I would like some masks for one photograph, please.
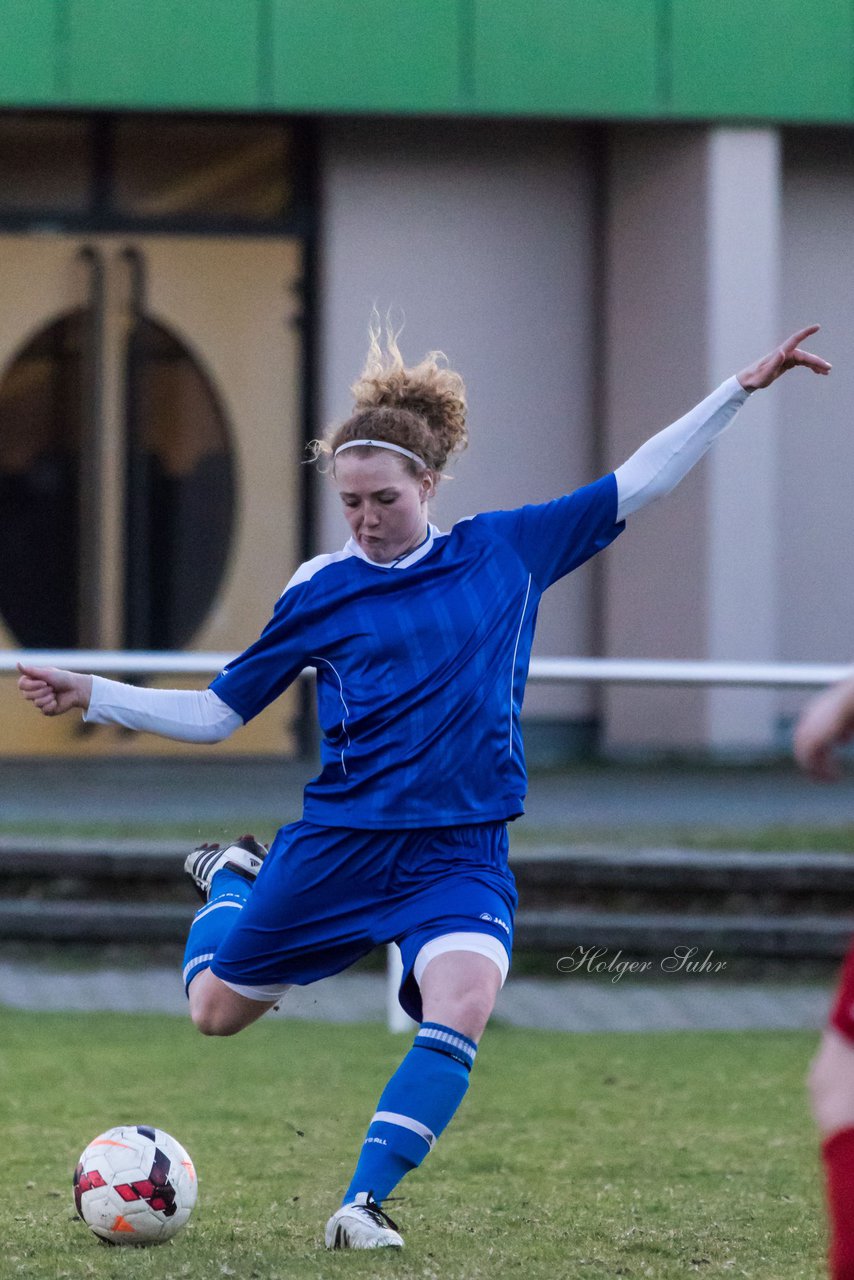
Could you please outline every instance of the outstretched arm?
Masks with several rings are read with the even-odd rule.
[[[47,667],[33,667],[20,665],[19,689],[45,716],[57,716],[75,708],[81,708],[88,723],[117,724],[130,729],[150,732],[181,741],[207,743],[221,741],[243,724],[242,718],[211,690],[165,690],[139,687],[95,676]]]
[[[810,701],[801,715],[795,730],[794,741],[795,758],[800,766],[818,780],[832,781],[839,777],[839,769],[834,757],[834,749],[854,738],[854,676],[827,690]]]
[[[622,520],[657,498],[669,493],[698,461],[732,420],[750,393],[768,386],[788,370],[801,365],[818,374],[828,374],[832,366],[824,359],[801,349],[800,343],[820,328],[816,324],[796,332],[787,341],[728,380],[686,415],[650,439],[616,470],[618,497],[617,519]]]

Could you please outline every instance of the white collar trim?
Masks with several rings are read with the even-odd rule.
[[[437,527],[428,523],[428,532],[425,540],[405,556],[387,564],[378,563],[370,559],[352,536],[345,545],[344,550],[361,559],[376,569],[385,571],[411,567],[427,555],[432,548],[435,538],[441,535]]]

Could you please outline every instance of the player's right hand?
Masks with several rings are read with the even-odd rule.
[[[55,668],[28,666],[18,663],[19,678],[18,687],[24,698],[32,702],[45,716],[58,716],[74,708],[88,709],[92,686],[92,675],[71,672]]]

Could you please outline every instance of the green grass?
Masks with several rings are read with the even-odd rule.
[[[543,844],[570,844],[625,848],[672,848],[731,851],[778,852],[837,852],[854,853],[854,825],[816,826],[774,825],[758,828],[730,829],[718,826],[642,826],[603,828],[552,829],[525,824],[512,834],[513,844],[520,849]]]
[[[815,1037],[799,1033],[688,1033],[572,1036],[495,1027],[485,1036],[469,1097],[427,1163],[406,1181],[397,1217],[408,1244],[402,1254],[326,1254],[321,1245],[323,1225],[344,1185],[380,1087],[408,1044],[376,1027],[263,1022],[231,1041],[204,1040],[182,1021],[152,1016],[38,1015],[0,1011],[0,1099],[4,1144],[0,1191],[4,1204],[1,1280],[91,1277],[170,1280],[279,1280],[373,1276],[447,1280],[644,1277],[749,1277],[754,1280],[813,1280],[822,1273],[823,1223],[814,1139],[801,1083]],[[200,1174],[200,1201],[189,1229],[169,1245],[147,1250],[104,1249],[72,1215],[69,1180],[80,1149],[102,1128],[127,1122],[156,1124],[174,1133],[192,1153]]]
[[[827,826],[769,826],[762,828],[729,829],[718,827],[642,826],[605,828],[545,827],[524,822],[516,825],[511,832],[512,845],[520,850],[540,845],[587,845],[607,847],[667,847],[692,849],[787,852],[854,852],[854,824]],[[233,818],[218,828],[216,823],[172,822],[126,823],[102,820],[51,822],[36,819],[29,823],[0,821],[0,837],[122,838],[172,840],[181,845],[194,842],[203,836],[208,840],[230,838],[238,831],[252,831],[265,840],[271,839],[281,820],[267,815],[250,814]]]
[[[0,837],[75,838],[103,838],[118,837],[123,839],[158,840],[173,840],[184,844],[196,841],[201,837],[211,840],[234,837],[235,832],[253,831],[266,840],[271,838],[284,820],[280,817],[239,814],[220,826],[214,821],[200,822],[132,822],[100,819],[52,821],[37,819],[27,822],[7,822],[0,820]]]

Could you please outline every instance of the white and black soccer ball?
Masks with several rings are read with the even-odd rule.
[[[159,1129],[141,1125],[116,1127],[99,1135],[83,1151],[73,1177],[74,1200],[78,1214],[98,1237],[113,1244],[148,1245],[168,1241],[187,1223],[196,1201],[198,1188],[195,1168],[186,1150],[173,1137]]]

